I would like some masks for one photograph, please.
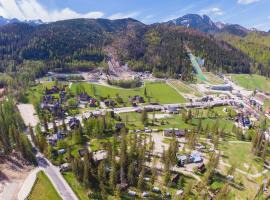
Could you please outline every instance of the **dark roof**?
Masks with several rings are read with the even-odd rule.
[[[88,153],[88,150],[86,149],[81,149],[79,150],[78,151],[79,155],[82,157]]]

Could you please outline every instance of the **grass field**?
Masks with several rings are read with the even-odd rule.
[[[250,171],[250,173],[257,173],[262,171],[263,169],[262,165],[263,165],[262,161],[258,158],[253,155],[251,150],[252,144],[247,142],[248,143],[226,143],[221,145],[221,148],[225,157],[222,159],[230,164],[236,164],[238,168],[244,171]],[[249,170],[249,165],[251,166]]]
[[[84,88],[86,92],[90,95],[98,97],[106,97],[115,98],[117,94],[121,97],[122,97],[125,102],[127,102],[129,97],[137,95],[144,96],[144,88],[146,88],[147,96],[149,96],[151,100],[151,102],[158,102],[163,104],[170,103],[180,103],[185,102],[185,99],[181,96],[172,88],[170,86],[163,82],[148,82],[141,88],[131,89],[127,89],[108,87],[100,85],[88,83],[80,83]],[[71,88],[71,89],[74,93],[78,84],[73,84]],[[144,99],[147,101],[147,98]]]
[[[148,120],[149,124],[148,127],[150,127],[154,129],[177,128],[182,129],[190,129],[195,128],[199,124],[199,120],[198,119],[194,119],[193,118],[192,123],[185,123],[183,120],[181,115],[171,115],[169,118],[159,119],[155,121],[153,127],[152,124],[152,120],[150,119]],[[141,113],[132,112],[130,113],[121,113],[120,115],[122,119],[123,122],[128,122],[127,125],[131,130],[141,129],[145,128],[141,121]],[[220,129],[224,129],[224,131],[229,132],[231,132],[233,126],[233,122],[229,120],[222,118],[220,118],[218,122],[219,124]],[[202,120],[202,123],[203,127],[206,127],[208,124],[210,128],[216,123],[216,119],[206,118]],[[219,108],[214,108],[216,112],[223,109],[225,107],[221,107]],[[163,122],[163,124],[160,123]]]
[[[232,80],[237,84],[249,90],[253,90],[258,89],[266,92],[270,92],[270,80],[265,77],[259,75],[237,74],[232,74]]]
[[[61,198],[54,187],[51,182],[48,178],[43,171],[42,171],[37,174],[37,179],[34,185],[30,194],[27,199],[28,200],[61,200]]]

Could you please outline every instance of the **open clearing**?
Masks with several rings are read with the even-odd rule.
[[[242,170],[253,174],[261,172],[263,169],[261,160],[253,155],[251,150],[252,144],[250,143],[227,143],[223,145],[221,145],[221,149],[223,150],[223,156],[224,154],[223,160],[231,165],[236,164],[237,168],[241,169]],[[249,170],[247,166],[251,165]]]
[[[239,74],[232,74],[231,76],[233,81],[237,84],[241,86],[246,89],[251,90],[253,90],[258,89],[266,92],[270,92],[270,80],[265,77],[259,75]]]
[[[38,173],[36,183],[35,183],[31,192],[27,200],[61,200],[61,198],[53,186],[51,182],[48,178],[43,171],[42,171]]]
[[[82,82],[84,83],[80,83],[84,88],[86,92],[90,95],[98,97],[108,97],[112,98],[116,97],[117,93],[120,97],[122,97],[125,102],[127,102],[129,97],[137,95],[144,96],[144,90],[146,87],[147,96],[150,97],[151,102],[158,102],[163,104],[176,103],[181,103],[185,102],[185,99],[181,96],[172,88],[164,82],[146,82],[144,87],[141,88],[131,89],[114,88],[90,83],[88,83]],[[79,84],[72,84],[71,90],[75,93],[77,85]],[[145,100],[149,99],[146,96]]]

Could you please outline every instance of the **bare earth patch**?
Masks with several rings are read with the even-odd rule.
[[[10,200],[14,200],[17,199],[17,195],[24,180],[26,178],[33,168],[34,167],[30,165],[16,153],[13,153],[12,156],[6,157],[0,156],[0,199]]]
[[[30,126],[35,127],[39,122],[38,118],[35,111],[34,106],[31,104],[18,104],[17,106],[19,110],[25,124],[28,125],[32,125]]]

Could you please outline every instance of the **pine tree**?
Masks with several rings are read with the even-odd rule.
[[[120,154],[121,152],[120,157],[120,177],[121,183],[125,183],[126,169],[128,165],[127,158],[127,149],[126,138],[126,134],[124,130],[122,131],[121,129],[121,141]]]
[[[128,178],[128,182],[130,185],[134,185],[135,183],[135,176],[134,178],[135,172],[135,167],[133,162],[129,165],[128,169],[128,173],[127,178]]]
[[[90,167],[89,158],[89,154],[86,154],[84,157],[83,172],[83,182],[85,187],[88,188],[90,187]]]
[[[62,125],[63,131],[67,131],[67,128],[64,118],[62,120]]]
[[[48,118],[44,117],[43,124],[45,132],[49,132],[48,123],[47,119]]]
[[[102,200],[107,200],[108,197],[107,194],[104,183],[102,180],[99,185],[100,193]]]
[[[104,161],[101,161],[98,167],[98,180],[101,182],[105,182],[106,180],[106,176],[105,165]]]
[[[120,186],[117,186],[115,190],[115,195],[114,193],[115,199],[116,200],[121,200],[121,195]]]
[[[137,186],[138,190],[142,191],[144,187],[144,178],[145,170],[143,167],[139,175]]]
[[[148,122],[148,118],[146,109],[143,109],[142,113],[141,114],[141,121],[144,126],[147,126]]]
[[[144,91],[144,96],[147,97],[147,90],[145,86]]]
[[[114,190],[115,186],[116,186],[117,176],[117,170],[116,165],[115,158],[114,154],[113,154],[111,166],[111,170],[109,176],[109,181],[111,189]]]

